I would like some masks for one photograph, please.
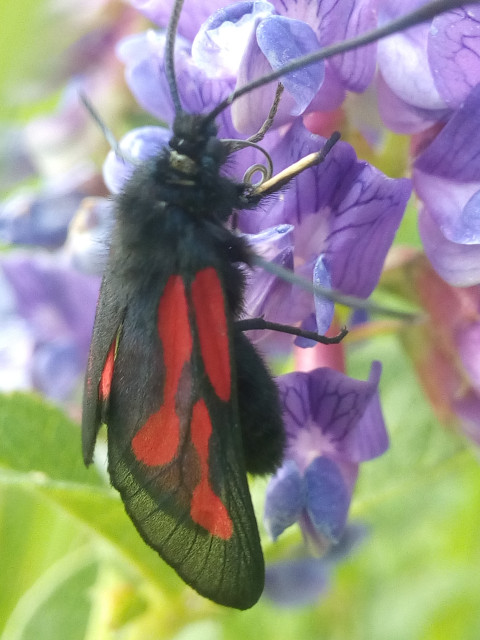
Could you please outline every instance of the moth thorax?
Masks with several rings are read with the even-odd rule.
[[[178,172],[190,176],[198,174],[198,166],[196,162],[187,156],[176,151],[172,149],[169,156],[169,164],[171,168]]]

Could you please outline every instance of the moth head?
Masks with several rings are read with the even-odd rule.
[[[170,164],[176,170],[187,175],[195,175],[202,169],[218,170],[225,161],[228,151],[227,147],[217,137],[217,128],[213,120],[198,115],[181,112],[176,116],[173,128],[173,136],[169,143],[171,149]]]

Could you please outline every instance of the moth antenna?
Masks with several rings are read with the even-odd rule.
[[[284,87],[280,82],[277,87],[274,99],[267,118],[257,133],[254,134],[247,139],[250,142],[257,143],[261,141],[264,137],[273,124],[284,89]]]
[[[121,151],[119,143],[111,130],[104,121],[95,107],[88,97],[83,91],[79,91],[79,96],[81,101],[88,112],[100,129],[109,145],[114,152],[116,156],[123,160],[132,161],[124,156],[126,155]]]
[[[422,316],[416,313],[407,312],[390,308],[372,301],[345,294],[335,290],[325,288],[311,282],[289,270],[275,263],[266,260],[252,251],[249,257],[249,264],[252,266],[259,266],[264,270],[290,283],[301,287],[314,295],[322,297],[333,302],[339,303],[354,309],[362,309],[374,314],[392,317],[401,320],[411,322],[419,321]]]
[[[167,29],[165,55],[165,70],[171,96],[174,106],[176,116],[183,111],[180,100],[175,74],[175,69],[174,54],[177,31],[184,0],[176,0],[169,21]]]
[[[273,124],[284,88],[280,82],[276,91],[274,100],[267,118],[257,133],[254,134],[245,140],[231,139],[222,139],[222,142],[226,144],[228,148],[228,152],[232,153],[249,146],[257,149],[265,156],[268,167],[257,163],[248,168],[243,177],[243,181],[255,188],[259,187],[265,182],[270,180],[273,174],[273,161],[267,151],[256,143],[262,140]],[[262,176],[260,181],[256,183],[251,182],[252,176],[258,172]]]
[[[214,108],[207,116],[207,120],[213,120],[237,99],[255,89],[277,80],[286,74],[314,63],[351,50],[362,47],[380,40],[386,37],[432,19],[438,15],[466,4],[465,0],[434,0],[428,4],[423,6],[416,10],[388,23],[383,26],[372,30],[346,41],[342,41],[301,57],[295,60],[279,69],[257,79],[236,90]]]

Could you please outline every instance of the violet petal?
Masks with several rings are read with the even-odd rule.
[[[279,377],[278,381],[284,412],[284,419],[287,436],[287,453],[302,468],[314,452],[349,462],[359,463],[382,454],[388,447],[388,439],[381,411],[378,394],[378,384],[381,368],[380,363],[373,363],[369,380],[365,382],[353,379],[337,371],[327,368],[320,368],[307,373],[295,372]]]
[[[123,40],[117,48],[119,57],[126,65],[125,73],[128,85],[140,105],[160,120],[169,123],[173,122],[174,110],[164,66],[165,34],[150,31]],[[175,61],[175,73],[181,104],[186,111],[192,113],[207,113],[233,90],[233,80],[225,79],[210,79],[192,62],[189,44],[177,38]],[[220,131],[224,120],[231,118],[223,113],[217,121]]]
[[[480,353],[480,323],[476,322],[466,326],[458,333],[456,341],[458,350],[458,354],[469,378],[472,385],[478,394],[480,391],[480,360],[477,355]],[[479,422],[480,424],[480,415]]]
[[[298,20],[302,20],[311,26],[316,34],[321,47],[350,38],[374,28],[376,24],[376,13],[374,0],[342,0],[342,2],[320,2],[314,3],[309,0],[298,0],[289,3],[284,0],[271,0],[279,14]],[[351,51],[327,61],[326,66],[331,68],[344,87],[353,91],[363,91],[374,75],[376,60],[375,56],[376,44]]]
[[[345,527],[342,535],[338,543],[332,545],[324,557],[324,561],[332,565],[336,564],[344,560],[363,543],[368,535],[368,529],[363,523],[355,522],[356,523],[349,522]]]
[[[93,177],[92,171],[88,168],[76,167],[72,172],[61,174],[48,182],[41,191],[23,191],[2,202],[0,208],[0,240],[5,243],[42,246],[51,249],[60,247],[65,241],[69,226],[82,200],[87,196]]]
[[[480,81],[480,10],[478,6],[470,5],[467,10],[461,7],[438,16],[432,21],[428,42],[428,57],[434,81],[439,93],[448,105],[453,108],[459,108],[470,92]]]
[[[61,401],[67,398],[73,392],[86,365],[85,354],[80,351],[78,346],[72,340],[62,339],[39,345],[35,351],[31,374],[34,387],[44,395],[56,401]]]
[[[173,122],[174,110],[167,81],[164,71],[164,57],[165,35],[150,30],[146,32],[134,35],[123,39],[117,46],[117,55],[125,65],[125,75],[128,86],[139,104],[147,111],[162,121],[169,123]],[[187,50],[187,44],[179,39],[177,47],[177,58]]]
[[[202,24],[213,12],[234,2],[234,0],[205,0],[201,2],[197,0],[185,0],[180,16],[178,27],[178,33],[192,41]],[[144,15],[159,26],[166,27],[168,23],[172,13],[174,5],[174,0],[129,0],[129,3]]]
[[[278,606],[289,607],[305,606],[316,601],[320,595],[326,591],[329,585],[330,567],[320,559],[309,557],[274,563],[266,565],[264,595],[271,600]]]
[[[406,179],[391,179],[367,163],[358,161],[351,146],[341,142],[336,144],[322,164],[308,169],[297,176],[283,196],[283,210],[279,206],[275,213],[284,223],[296,224],[296,254],[305,262],[316,260],[320,254],[325,254],[325,263],[331,274],[332,287],[343,292],[363,297],[368,296],[377,284],[386,255],[402,217],[411,190],[410,181]],[[306,131],[301,123],[296,121],[272,153],[272,157],[280,170],[297,159],[321,148],[324,139]],[[269,223],[273,218],[268,211]]]
[[[103,176],[106,184],[111,193],[119,193],[123,188],[126,181],[131,177],[136,165],[152,157],[155,157],[165,145],[167,145],[172,135],[171,131],[162,127],[146,126],[129,131],[121,140],[119,145],[124,157],[119,157],[112,149],[108,154],[103,166]]]
[[[433,267],[440,277],[453,286],[471,286],[480,283],[480,245],[466,245],[449,241],[445,236],[427,208],[422,208],[419,217],[419,230],[425,252]]]
[[[68,236],[64,248],[64,252],[68,256],[73,267],[88,275],[102,275],[107,261],[109,250],[111,233],[114,225],[114,204],[111,199],[103,198],[85,198],[77,212],[69,228]]]
[[[3,272],[14,293],[17,312],[28,323],[35,346],[31,367],[32,380],[38,388],[56,400],[64,399],[78,383],[85,369],[99,288],[99,279],[85,276],[60,264],[57,256],[31,256],[19,252],[9,254],[2,262]]]
[[[264,317],[270,320],[287,323],[294,321],[290,311],[289,297],[292,286],[291,284],[261,268],[256,268],[246,293],[244,306],[249,317]],[[293,237],[293,228],[289,225],[281,225],[258,234],[245,236],[252,248],[265,259],[275,263],[287,269],[293,269],[293,248],[291,244]]]
[[[480,102],[480,83],[469,95],[464,103],[454,114],[441,131],[415,161],[415,168],[427,173],[453,180],[465,182],[474,181],[480,181],[480,149],[479,124]]]
[[[439,121],[446,119],[451,112],[447,109],[428,110],[413,106],[402,100],[390,87],[383,78],[381,71],[377,75],[377,89],[378,107],[381,118],[386,127],[397,133],[404,134],[411,134],[420,132],[427,129]]]
[[[305,51],[318,49],[318,43],[314,33],[308,24],[278,16],[268,16],[262,20],[260,14],[256,19],[258,26],[256,32],[247,41],[237,75],[237,88],[271,72],[273,67],[279,66],[288,59],[294,59]],[[292,114],[297,114],[312,101],[323,78],[323,63],[313,65],[313,72],[310,67],[301,69],[289,75],[286,81],[287,91],[283,93],[275,118],[276,127],[292,120]],[[250,92],[235,101],[232,106],[232,117],[238,131],[250,134],[255,133],[264,122],[274,101],[276,86],[273,82]],[[338,90],[333,95],[333,100],[338,99]],[[326,103],[332,104],[332,99]]]
[[[471,391],[469,393],[462,397],[455,400],[453,405],[455,412],[460,418],[462,423],[461,426],[462,430],[466,436],[479,446],[480,444],[480,395]]]
[[[318,532],[334,543],[338,541],[344,529],[348,513],[351,498],[351,494],[346,485],[337,465],[328,458],[322,456],[315,459],[306,470],[305,475],[307,510],[313,525]]]
[[[424,203],[430,215],[439,227],[448,241],[465,245],[475,245],[480,243],[480,221],[479,204],[480,182],[474,183],[461,183],[439,177],[419,170],[414,170],[414,182],[417,193]]]
[[[268,116],[270,110],[275,98],[276,88],[275,83],[270,83],[247,93],[233,103],[231,109],[233,123],[238,132],[251,135],[258,131]],[[253,33],[246,44],[238,71],[236,88],[241,87],[271,72],[271,66],[260,48],[255,34]],[[285,91],[279,104],[275,118],[275,126],[279,125],[289,121],[293,100],[292,96]]]
[[[319,49],[319,43],[313,31],[309,25],[303,22],[280,16],[272,16],[262,20],[257,29],[257,40],[260,47],[274,71],[299,57]],[[292,111],[292,115],[299,115],[305,110],[322,84],[324,77],[324,62],[318,62],[286,75],[282,79],[282,83],[289,92],[294,96],[296,103],[296,109]]]
[[[331,4],[321,27],[321,34],[319,38],[322,46],[338,41],[347,40],[367,31],[372,30],[377,26],[375,0],[345,0]],[[372,80],[375,72],[376,64],[376,55],[377,47],[375,43],[364,47],[357,48],[340,56],[333,57],[330,63],[342,80],[344,87],[351,91],[363,92]],[[323,5],[328,6],[324,1]]]
[[[2,242],[10,244],[35,245],[51,249],[60,247],[65,241],[69,224],[73,217],[84,196],[82,193],[74,192],[59,194],[29,194],[24,192],[13,197],[3,203],[0,209],[0,237]]]
[[[308,107],[306,111],[314,113],[321,111],[325,112],[334,111],[343,105],[346,95],[346,90],[341,80],[329,64],[326,64],[324,80],[320,89],[314,97]]]
[[[221,8],[212,15],[203,23],[192,44],[192,58],[199,68],[206,72],[209,77],[235,77],[238,72],[240,62],[245,48],[245,44],[254,33],[259,20],[271,15],[274,11],[273,6],[268,2],[259,1],[255,2],[243,1]]]
[[[63,266],[55,256],[30,256],[19,252],[8,254],[2,262],[2,269],[15,293],[17,313],[28,321],[38,341],[43,343],[66,336],[71,337],[82,347],[86,361],[93,323],[99,286],[99,279],[86,276]]]
[[[323,334],[327,331],[333,321],[334,311],[334,304],[332,301],[317,295],[314,296],[314,297],[317,332]],[[331,289],[331,279],[329,271],[325,263],[324,257],[320,256],[314,265],[313,274],[313,284],[322,288]]]
[[[248,317],[264,317],[269,320],[286,324],[294,324],[302,320],[312,308],[312,297],[310,293],[259,267],[254,270],[250,285],[247,289],[244,306]],[[254,235],[244,235],[249,243],[256,252],[264,258],[289,270],[293,269],[293,248],[292,244],[294,228],[290,225],[280,225]],[[257,331],[248,333],[253,342],[268,339],[271,346],[271,339],[277,344],[291,343],[293,337],[265,331]]]
[[[429,24],[421,24],[404,31],[390,36],[379,41],[377,54],[378,66],[386,83],[399,98],[412,106],[430,110],[438,110],[447,106],[436,89],[428,61],[427,52],[427,43],[429,28]],[[379,24],[383,24],[406,13],[405,2],[400,3],[394,0],[383,1],[379,18]]]
[[[338,564],[346,559],[365,539],[367,532],[365,526],[358,524],[347,524],[341,537],[337,544],[333,544],[322,558],[317,558],[303,555],[295,559],[266,564],[265,588],[264,595],[280,606],[289,607],[305,606],[314,602],[323,594],[328,586],[330,573]]]
[[[298,519],[302,510],[305,506],[306,487],[304,480],[295,462],[288,459],[270,480],[266,493],[264,520],[265,526],[272,539],[276,540],[281,533],[287,528],[295,523]]]

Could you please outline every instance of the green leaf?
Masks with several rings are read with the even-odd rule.
[[[5,469],[9,469],[22,475],[38,473],[37,482],[41,481],[42,473],[48,481],[57,480],[94,485],[103,485],[104,481],[95,469],[87,470],[82,460],[79,427],[65,416],[60,410],[48,404],[38,396],[16,393],[0,396],[0,439],[2,446],[0,453],[0,465]]]
[[[3,444],[0,459],[3,469],[0,473],[0,483],[37,492],[57,505],[65,514],[73,517],[88,528],[103,543],[107,540],[113,548],[140,572],[160,588],[164,587],[164,581],[181,584],[175,573],[160,560],[157,554],[144,543],[126,514],[118,493],[108,487],[104,475],[93,466],[86,470],[81,455],[79,427],[58,410],[35,396],[18,393],[0,397],[0,438]]]

